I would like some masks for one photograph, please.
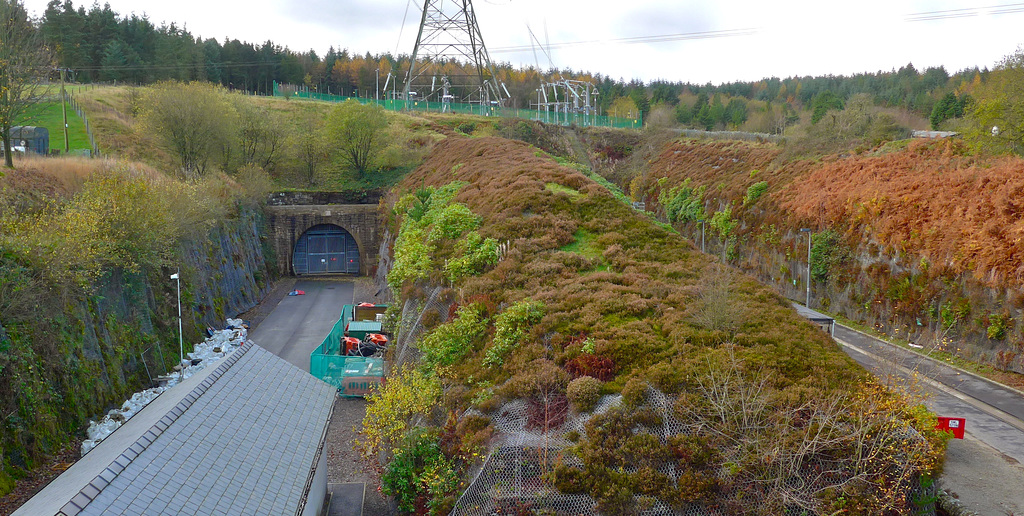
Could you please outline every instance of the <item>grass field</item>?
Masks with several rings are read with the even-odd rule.
[[[44,127],[49,130],[50,144],[50,150],[64,150],[63,123],[63,117],[60,102],[45,102],[33,106],[18,125],[27,125]],[[68,115],[69,145],[70,151],[91,149],[83,121],[68,105],[67,115]]]

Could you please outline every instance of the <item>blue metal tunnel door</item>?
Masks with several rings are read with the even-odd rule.
[[[295,275],[340,273],[359,274],[359,256],[358,245],[352,235],[342,228],[331,224],[321,224],[313,227],[308,230],[299,238],[294,247],[292,263]]]

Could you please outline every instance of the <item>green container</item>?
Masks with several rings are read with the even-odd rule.
[[[348,326],[348,336],[363,340],[369,333],[381,333],[382,329],[382,326],[380,322],[372,321],[351,321]]]

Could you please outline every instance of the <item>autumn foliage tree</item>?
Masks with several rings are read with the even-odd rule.
[[[1004,58],[981,86],[975,90],[976,101],[970,113],[970,117],[973,123],[966,136],[979,147],[998,152],[1011,152],[1024,155],[1024,48],[1020,48],[1014,53]]]

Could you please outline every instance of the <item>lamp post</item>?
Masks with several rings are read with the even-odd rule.
[[[379,102],[379,70],[380,72],[379,66],[376,70],[375,79],[376,79],[375,94],[375,101]]]
[[[179,271],[171,275],[170,279],[175,280],[177,285],[177,302],[178,314],[179,336],[179,363],[180,381],[183,381],[184,362],[183,355],[183,346],[182,323],[181,313],[180,294],[180,269]]]
[[[701,224],[701,250],[703,254],[705,251],[705,219],[701,219],[697,221]]]
[[[801,228],[799,232],[804,232],[808,234],[808,244],[807,267],[807,276],[806,299],[805,305],[808,309],[810,306],[811,284],[811,249],[812,233],[810,228]]]

